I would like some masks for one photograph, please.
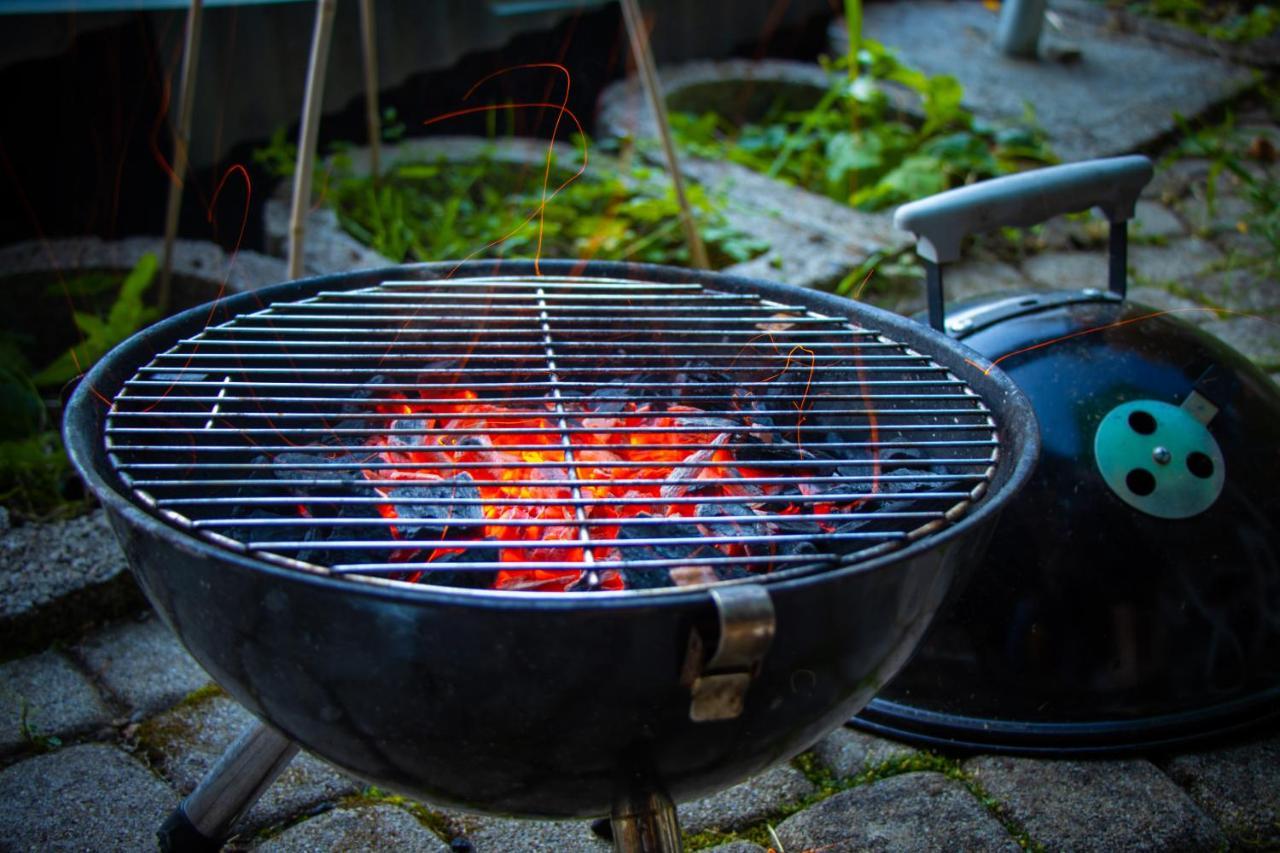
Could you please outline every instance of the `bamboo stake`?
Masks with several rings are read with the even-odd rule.
[[[684,189],[683,178],[672,138],[664,99],[658,83],[653,56],[641,14],[636,0],[620,0],[622,12],[638,74],[654,116],[680,211],[681,223],[689,250],[692,263],[695,268],[708,269],[710,265],[706,250],[699,233]]]
[[[202,0],[192,0],[187,16],[183,59],[181,73],[177,123],[174,127],[172,177],[168,190],[160,281],[157,301],[161,316],[167,314],[171,297],[173,247],[179,222],[182,194],[187,170],[195,88],[202,19]]]
[[[380,123],[378,97],[378,69],[375,25],[373,0],[360,0],[360,15],[363,47],[364,77],[366,93],[366,116],[368,131],[368,143],[370,150],[370,166],[374,187],[378,187],[380,175]]]
[[[297,163],[295,169],[289,235],[288,273],[290,278],[300,278],[303,272],[303,255],[305,232],[305,218],[309,211],[313,168],[317,143],[318,127],[323,97],[324,80],[337,0],[317,0],[315,23],[303,103]]]

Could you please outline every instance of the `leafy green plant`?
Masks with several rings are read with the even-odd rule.
[[[286,178],[292,176],[297,158],[297,145],[287,138],[285,129],[282,125],[274,131],[266,144],[254,150],[252,154],[252,160],[270,175],[279,178]]]
[[[142,300],[159,266],[155,256],[147,253],[124,278],[110,273],[91,272],[50,285],[47,296],[70,296],[78,301],[96,301],[117,288],[114,298],[104,312],[74,311],[73,319],[83,338],[39,370],[33,370],[28,352],[32,342],[29,337],[11,331],[0,334],[0,501],[17,515],[34,518],[73,514],[86,506],[85,498],[66,488],[73,478],[59,432],[50,423],[44,398],[94,364],[105,352],[157,316],[156,309],[145,306]]]
[[[831,65],[831,84],[813,109],[796,109],[784,102],[777,103],[759,120],[738,125],[714,111],[698,115],[673,111],[671,120],[678,142],[693,153],[713,159],[726,159],[863,209],[877,210],[955,186],[1055,160],[1030,114],[1024,127],[997,128],[976,118],[962,106],[963,88],[951,75],[928,75],[902,65],[890,50],[851,31],[850,44],[861,44],[855,54]],[[892,85],[917,95],[924,118],[916,120],[898,111],[888,93]]]
[[[553,168],[544,193],[543,168],[499,161],[490,156],[463,162],[409,160],[392,164],[375,184],[370,176],[353,174],[345,157],[332,158],[330,172],[322,178],[325,202],[334,209],[343,228],[359,240],[394,260],[441,260],[475,256],[588,258],[668,263],[689,263],[688,251],[679,226],[679,208],[672,192],[642,168],[626,175],[583,175],[562,186],[574,173],[557,164]],[[710,195],[695,185],[687,191],[715,267],[750,259],[768,247],[728,226]]]
[[[40,387],[60,386],[85,371],[110,349],[140,328],[157,318],[158,309],[143,305],[143,297],[159,268],[155,254],[145,253],[124,280],[105,318],[86,311],[75,311],[73,316],[76,325],[83,335],[83,340],[72,347],[32,377],[32,382]]]

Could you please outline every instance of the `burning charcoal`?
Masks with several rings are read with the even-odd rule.
[[[425,419],[409,418],[398,418],[390,422],[389,427],[392,432],[387,433],[387,439],[390,446],[395,447],[401,447],[418,445],[422,444],[422,434],[427,428]],[[410,430],[413,432],[394,432],[397,430]]]
[[[797,534],[810,535],[817,535],[823,531],[818,517],[810,515],[797,515],[767,523],[772,530],[782,534],[793,535]]]
[[[754,433],[743,437],[741,444],[734,452],[737,460],[742,463],[749,463],[753,461],[777,461],[790,462],[798,460],[810,460],[830,458],[830,454],[814,452],[785,440],[777,440],[771,443],[760,440]]]
[[[680,413],[673,413],[676,417],[676,423],[675,428],[682,431],[694,431],[701,432],[718,431],[730,428],[736,428],[742,426],[742,422],[728,418]]]
[[[589,411],[598,414],[616,414],[623,411],[627,403],[635,397],[633,390],[616,384],[610,383],[598,388],[590,394]]]
[[[722,556],[715,548],[698,540],[696,530],[688,524],[663,523],[655,524],[623,524],[616,537],[621,540],[686,539],[690,541],[674,543],[652,544],[639,543],[632,545],[618,546],[623,560],[688,560],[694,564],[699,558]],[[658,588],[671,585],[672,581],[669,570],[663,568],[625,567],[620,569],[627,589],[641,589]],[[645,513],[636,518],[653,518]]]
[[[500,560],[499,550],[495,547],[472,547],[455,552],[438,552],[430,561],[432,568],[425,570],[417,582],[425,584],[475,589],[488,589],[493,587],[497,574],[495,570],[467,568],[467,564],[496,563]]]
[[[711,460],[715,450],[727,443],[730,437],[729,433],[720,433],[710,444],[710,446],[691,454],[684,460],[686,464],[672,469],[665,482],[660,489],[661,498],[668,499],[681,495],[689,491],[694,487],[680,481],[693,479],[704,469],[703,465]]]
[[[297,530],[286,525],[258,524],[248,524],[238,527],[231,527],[218,532],[238,541],[278,542],[292,540],[297,536]],[[279,513],[256,507],[236,513],[236,518],[251,521],[270,521],[288,517]],[[283,512],[296,512],[296,510],[288,509]]]
[[[344,454],[331,458],[326,455],[334,452],[332,448],[315,448],[313,452],[286,452],[277,454],[272,458],[274,475],[281,480],[338,479],[357,481],[363,477],[359,465],[369,461],[363,457],[358,457],[352,454]]]
[[[882,466],[886,471],[902,469],[914,469],[928,463],[917,448],[896,448],[881,454]]]
[[[453,520],[477,520],[483,517],[481,507],[472,501],[478,501],[480,496],[469,475],[464,472],[448,480],[428,481],[387,489],[388,503],[393,506],[397,517],[405,521],[432,521],[436,524],[397,524],[396,528],[401,537],[409,540],[440,539]],[[458,527],[461,538],[470,538],[475,527]]]
[[[370,399],[379,393],[379,386],[386,382],[385,377],[379,374],[372,377],[360,387],[348,395],[348,402],[344,402],[341,408],[342,413],[348,415],[362,414],[369,411],[369,407],[361,405],[357,402],[351,402]]]
[[[681,370],[676,372],[673,377],[669,375],[666,381],[670,382],[672,378],[678,384],[694,384],[704,386],[728,386],[733,387],[738,385],[738,380],[729,374],[705,368],[699,369],[695,367]]]

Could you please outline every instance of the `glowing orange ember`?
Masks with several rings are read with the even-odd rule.
[[[382,448],[377,457],[400,468],[363,471],[368,480],[405,480],[416,484],[447,483],[464,471],[476,484],[487,524],[470,534],[504,544],[498,547],[499,561],[525,564],[497,572],[495,588],[562,592],[582,580],[588,569],[530,568],[529,563],[587,562],[583,547],[545,547],[545,542],[581,540],[577,506],[589,524],[591,541],[616,539],[620,526],[611,522],[640,517],[695,517],[698,503],[668,500],[696,488],[700,496],[740,497],[755,502],[780,490],[775,484],[742,482],[768,473],[740,465],[729,447],[731,434],[688,425],[704,412],[700,409],[675,403],[655,412],[648,403],[623,403],[618,414],[598,414],[584,408],[564,409],[574,430],[562,429],[560,416],[549,407],[545,415],[485,402],[466,389],[451,393],[431,392],[436,399],[428,403],[396,393],[378,411],[416,419],[422,430],[407,448],[383,435],[370,438],[369,446]],[[598,570],[600,589],[622,589],[624,580],[616,569]],[[617,546],[590,545],[593,558],[605,563],[619,559]],[[745,554],[744,546],[729,543],[716,546],[725,557]],[[399,518],[394,504],[378,506],[384,518]],[[431,550],[429,561],[458,550],[444,547]],[[391,499],[395,487],[374,486],[379,493]],[[812,512],[822,515],[830,509],[819,503]],[[400,556],[409,560],[417,551],[404,551]],[[683,480],[728,482],[672,483]],[[800,512],[793,504],[782,512]],[[438,402],[446,396],[459,402]]]

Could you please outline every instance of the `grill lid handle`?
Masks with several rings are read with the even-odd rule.
[[[1126,222],[1133,217],[1139,194],[1153,176],[1152,162],[1145,156],[1131,155],[1061,165],[1005,176],[933,195],[898,208],[894,216],[895,226],[917,237],[916,251],[926,262],[930,325],[939,331],[944,329],[941,265],[959,260],[964,237],[1006,226],[1028,227],[1060,215],[1099,207],[1111,223],[1110,258],[1110,289],[1123,297],[1126,287],[1127,247]]]
[[[965,236],[1005,226],[1025,227],[1037,224],[1059,215],[1099,207],[1111,223],[1122,223],[1133,217],[1139,194],[1154,174],[1151,162],[1146,156],[1132,155],[1054,166],[997,178],[944,192],[901,206],[894,214],[894,225],[917,236],[917,254],[940,265],[960,259],[960,244]]]

